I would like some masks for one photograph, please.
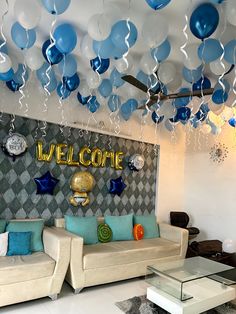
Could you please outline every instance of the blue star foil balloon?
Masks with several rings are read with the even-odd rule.
[[[112,179],[110,180],[110,184],[109,193],[120,196],[125,188],[126,188],[127,185],[124,182],[121,176],[116,179]]]
[[[55,187],[59,181],[59,180],[55,178],[51,175],[50,171],[47,171],[45,174],[38,178],[34,178],[34,182],[35,181],[37,186],[37,190],[36,194],[48,194],[53,195],[53,192]]]

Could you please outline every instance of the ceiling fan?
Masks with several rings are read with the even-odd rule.
[[[166,95],[159,91],[156,94],[155,92],[140,81],[131,75],[126,75],[122,76],[123,80],[139,89],[148,94],[149,94],[149,98],[148,102],[144,105],[138,108],[139,109],[145,109],[146,107],[150,107],[158,101],[168,100],[172,99],[188,97],[192,97],[197,96],[195,97],[200,97],[213,94],[214,89],[212,88],[207,89],[199,90],[183,93],[175,93]]]

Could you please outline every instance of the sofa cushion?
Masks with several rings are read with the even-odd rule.
[[[5,231],[6,224],[6,220],[4,220],[0,219],[0,233],[4,233]]]
[[[156,237],[160,237],[159,227],[157,223],[157,220],[155,215],[135,215],[134,218],[134,224],[140,224],[143,226],[144,230],[144,239],[154,238]]]
[[[10,233],[6,232],[5,233],[1,233],[0,236],[0,256],[6,256],[8,248],[8,234]]]
[[[31,250],[31,240],[32,232],[9,232],[8,239],[8,249],[7,254],[8,256],[19,255],[29,255],[32,253]]]
[[[105,216],[105,223],[111,228],[112,232],[112,241],[133,240],[133,233],[132,235],[133,227],[133,214],[128,214],[130,215],[114,216]]]
[[[21,256],[10,256],[0,257],[0,285],[10,284],[25,281],[41,278],[45,277],[52,276],[55,266],[55,261],[51,258],[44,252],[38,252],[31,255]]]
[[[120,241],[105,243],[101,243],[94,245],[84,245],[83,254],[83,265],[84,269],[102,268],[116,265],[120,265],[125,264],[134,263],[146,260],[151,260],[173,256],[180,254],[180,244],[161,238],[155,238],[151,239],[145,239],[138,241]]]

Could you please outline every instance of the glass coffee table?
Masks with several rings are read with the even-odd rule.
[[[201,257],[195,257],[187,259],[173,261],[171,262],[163,262],[147,267],[146,281],[151,285],[147,290],[147,298],[171,313],[177,314],[180,313],[199,313],[234,299],[235,297],[235,289],[229,285],[235,285],[235,281],[221,277],[221,273],[233,270],[235,268]]]

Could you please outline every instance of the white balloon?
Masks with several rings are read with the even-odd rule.
[[[111,22],[108,15],[102,14],[95,14],[89,19],[88,24],[88,33],[93,40],[101,41],[107,38],[109,35],[111,31]]]
[[[171,81],[167,84],[166,85],[167,89],[172,92],[173,92],[177,91],[182,84],[182,78],[180,74],[176,73],[176,74],[173,80]]]
[[[158,64],[152,57],[149,51],[142,56],[139,66],[142,71],[148,75],[150,75],[154,72],[155,72],[158,66]]]
[[[116,21],[120,20],[122,16],[123,16],[122,11],[120,7],[117,3],[110,3],[106,2],[105,5],[104,12],[108,17],[109,15],[110,22],[111,20],[111,25],[115,24]]]
[[[175,116],[176,112],[176,108],[172,105],[172,102],[166,101],[161,105],[161,106],[159,110],[158,109],[158,114],[160,115],[164,115],[164,119],[166,120],[171,118]]]
[[[144,40],[150,48],[154,48],[161,45],[166,39],[168,34],[168,23],[166,19],[159,13],[154,12],[156,13],[147,17],[143,25],[142,34]]]
[[[44,61],[43,55],[42,54],[41,49],[35,46],[33,46],[33,47],[27,50],[25,56],[25,60],[28,67],[32,70],[37,70],[43,65]]]
[[[6,54],[1,52],[0,55],[0,73],[5,73],[9,71],[12,65],[12,63],[10,57]]]
[[[183,62],[185,67],[192,70],[197,68],[201,65],[201,61],[199,58],[198,54],[198,50],[199,44],[188,44],[184,49],[187,55],[184,55],[184,60]]]
[[[94,89],[98,88],[98,87],[100,84],[101,79],[99,74],[93,71],[94,70],[89,70],[86,77],[87,83],[89,87],[89,88]]]
[[[236,241],[231,239],[225,239],[223,242],[222,246],[223,252],[230,253],[235,253],[236,251]]]
[[[90,60],[95,58],[96,56],[95,52],[93,50],[93,41],[91,37],[88,34],[84,36],[81,42],[81,47],[80,45],[82,55]]]
[[[91,93],[86,80],[81,80],[79,86],[78,90],[81,95],[85,97],[89,96]]]
[[[207,134],[211,133],[211,126],[207,124],[203,124],[201,127],[201,129],[200,129],[203,134]]]
[[[189,109],[190,108],[192,112],[192,114],[196,114],[199,110],[200,106],[202,102],[202,99],[201,99],[197,97],[193,97],[191,101],[188,105]]]
[[[40,20],[41,16],[41,7],[38,2],[39,1],[33,0],[17,0],[15,1],[14,10],[14,14],[20,24],[26,29],[30,29],[35,28],[38,24]]]
[[[209,64],[209,65],[211,72],[215,74],[216,75],[220,75],[227,72],[230,69],[231,65],[223,59],[222,61],[219,59],[218,59],[210,63]]]
[[[114,65],[119,72],[122,73],[130,72],[133,67],[133,65],[134,65],[132,56],[130,54],[125,58],[121,58],[114,61]]]
[[[176,69],[174,65],[171,62],[167,61],[166,62],[162,62],[159,67],[158,71],[158,75],[160,80],[163,84],[167,84],[171,82],[175,77],[176,73]]]
[[[235,26],[236,26],[236,1],[234,0],[227,0],[226,3],[226,15],[228,22]]]

